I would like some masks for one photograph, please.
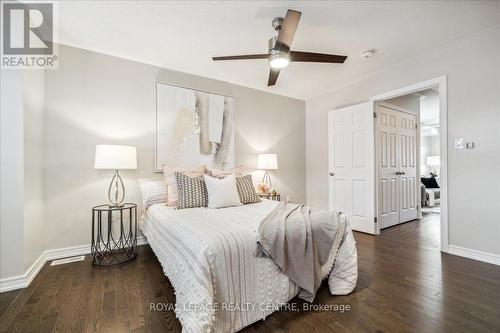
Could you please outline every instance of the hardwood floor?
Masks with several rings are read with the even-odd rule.
[[[359,262],[359,277],[356,290],[348,296],[330,296],[326,283],[320,287],[315,304],[342,304],[350,306],[350,311],[308,311],[292,312],[280,311],[246,328],[243,332],[467,332],[500,332],[500,267],[446,254],[439,253],[439,216],[432,214],[419,221],[411,222],[384,230],[379,237],[356,233]],[[58,266],[45,266],[29,287],[23,290],[0,294],[0,332],[181,332],[181,327],[172,310],[149,311],[150,302],[173,302],[175,297],[171,286],[149,246],[140,246],[138,260],[125,266],[95,269],[91,267],[88,255],[85,261]],[[304,305],[298,298],[291,300],[300,308]]]

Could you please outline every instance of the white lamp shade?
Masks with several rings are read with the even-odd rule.
[[[113,145],[96,145],[95,158],[95,169],[116,169],[114,170],[122,169],[137,169],[137,158],[136,147],[131,146]]]
[[[273,170],[278,169],[277,159],[277,155],[275,154],[259,154],[258,157],[258,169],[269,170]]]
[[[426,162],[427,166],[440,166],[440,156],[429,156],[426,158]]]

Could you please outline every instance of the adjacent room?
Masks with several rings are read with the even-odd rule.
[[[434,89],[431,89],[417,93],[420,99],[420,157],[421,199],[422,215],[436,214],[440,214],[440,189],[439,184],[440,164],[441,166],[440,158],[439,111],[439,92]]]
[[[500,332],[500,178],[494,177],[500,165],[500,1],[42,1],[12,1],[1,1],[0,142],[0,332],[223,332]]]

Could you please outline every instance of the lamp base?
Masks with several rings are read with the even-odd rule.
[[[121,177],[120,176],[118,170],[115,170],[115,173],[110,183],[108,190],[108,198],[109,202],[108,206],[111,207],[122,207],[124,204],[125,191],[124,184]],[[112,195],[112,190],[113,186],[115,188],[114,195]]]
[[[272,187],[272,184],[270,175],[268,171],[269,170],[266,170],[263,176],[261,183],[264,184],[268,185],[269,189],[273,188]]]

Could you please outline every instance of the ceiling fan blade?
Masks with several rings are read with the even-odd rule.
[[[283,45],[287,47],[289,51],[291,45],[298,26],[299,21],[302,13],[297,11],[291,10],[289,9],[285,17],[277,38],[277,43],[276,43],[278,47]]]
[[[335,55],[331,54],[313,53],[309,52],[291,51],[290,54],[290,60],[296,62],[311,62],[334,63],[342,63],[346,60],[347,56]]]
[[[269,58],[269,54],[253,54],[251,55],[244,55],[226,56],[212,57],[213,61],[228,60],[236,60],[255,59],[267,59]]]
[[[275,85],[280,72],[280,69],[275,69],[271,68],[270,70],[268,82],[268,86],[273,86]]]

